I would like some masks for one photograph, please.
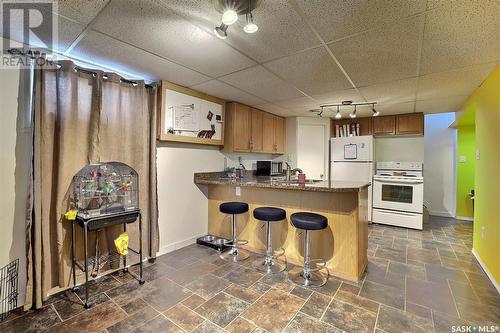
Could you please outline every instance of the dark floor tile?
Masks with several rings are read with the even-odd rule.
[[[454,269],[461,270],[465,272],[478,273],[482,271],[482,270],[479,265],[476,261],[475,259],[470,259],[466,260],[458,259],[442,258],[442,265],[446,267]]]
[[[339,290],[346,292],[348,292],[357,295],[359,294],[361,288],[345,282],[343,282],[340,287]]]
[[[272,287],[259,281],[258,281],[249,287],[247,288],[249,289],[261,294],[261,295],[268,291],[268,290]]]
[[[457,331],[457,327],[467,327],[476,324],[466,320],[453,316],[436,311],[432,310],[435,330],[436,333],[449,333],[453,331],[453,327]]]
[[[161,256],[157,257],[156,261],[175,269],[180,269],[187,266],[199,261],[196,258],[192,257],[183,257],[179,255],[176,256],[169,253]]]
[[[204,319],[196,313],[192,311],[192,310],[181,304],[178,304],[163,313],[167,318],[178,326],[185,330],[189,332],[193,330],[201,324],[203,323]]]
[[[406,302],[406,312],[425,318],[432,320],[432,310],[428,308],[410,302]]]
[[[144,296],[154,288],[148,283],[141,285],[136,281],[131,281],[107,291],[106,293],[114,302],[120,306],[124,305],[137,298]]]
[[[148,306],[148,304],[143,300],[139,298],[138,298],[122,306],[122,309],[129,315],[130,315]]]
[[[433,331],[433,323],[431,319],[420,317],[407,312],[395,309],[382,305],[379,314],[377,324],[377,328],[389,333],[412,332],[419,333],[417,332],[425,333]]]
[[[227,332],[232,333],[249,333],[253,331],[256,327],[256,326],[244,318],[238,317],[230,323],[225,329]]]
[[[466,320],[475,322],[483,324],[492,324],[496,325],[500,324],[500,308],[492,306],[480,304],[466,300],[464,301],[456,300],[457,307],[460,317]]]
[[[304,300],[292,295],[273,289],[272,288],[240,316],[252,322],[258,326],[270,332],[280,332],[285,328],[287,324],[294,316],[303,304]]]
[[[305,313],[310,316],[316,318],[320,319],[327,308],[332,298],[328,296],[321,294],[317,292],[313,292],[313,293],[307,300],[300,310],[301,312]]]
[[[166,276],[176,283],[184,286],[197,279],[205,275],[218,268],[219,267],[208,263],[200,262],[195,263],[191,264],[175,271],[167,274]]]
[[[249,304],[239,299],[224,293],[219,293],[214,297],[206,302],[195,309],[196,312],[216,324],[222,327],[226,326],[239,315],[248,308]]]
[[[323,286],[319,288],[315,288],[305,287],[308,289],[312,290],[330,297],[333,297],[339,288],[342,283],[343,282],[339,280],[330,276],[326,284]]]
[[[150,306],[146,306],[120,321],[113,325],[107,328],[108,333],[114,333],[127,332],[132,330],[140,326],[144,323],[156,317],[159,313]]]
[[[39,310],[35,311],[31,311],[23,315],[16,318],[0,324],[0,332],[5,333],[16,333],[21,332],[25,333],[37,332],[42,331],[57,324],[61,322],[55,311],[53,309],[51,305],[47,305],[47,306]]]
[[[274,288],[287,292],[290,292],[295,286],[293,283],[288,280],[288,272],[284,272],[273,274],[265,274],[259,281],[263,283],[267,284]]]
[[[186,288],[190,290],[205,299],[210,299],[218,293],[223,290],[231,284],[230,282],[224,279],[215,276],[210,274],[208,274],[186,285]]]
[[[373,301],[357,295],[347,292],[339,290],[336,294],[335,293],[334,299],[342,301],[365,309],[371,311],[375,313],[377,313],[379,307],[379,303]]]
[[[303,299],[307,299],[313,292],[312,290],[308,289],[298,286],[297,286],[289,293],[291,294],[299,297]]]
[[[449,281],[449,286],[455,299],[463,299],[479,303],[479,299],[474,291],[472,287],[469,283],[462,283],[454,281]]]
[[[82,301],[78,298],[76,294],[68,292],[73,295],[68,295],[68,298],[61,300],[52,304],[62,320],[66,320],[71,317],[85,311],[85,308]],[[109,300],[109,298],[106,294],[102,293],[94,296],[89,300],[92,306],[96,306],[105,302]]]
[[[202,297],[195,294],[193,294],[182,302],[185,306],[191,309],[194,309],[205,302],[206,300],[202,298]]]
[[[110,274],[100,277],[95,280],[89,281],[89,297],[93,297],[93,296],[112,289],[121,285],[122,283],[115,278]],[[85,283],[79,287],[77,294],[81,299],[85,299]]]
[[[423,267],[410,265],[402,263],[394,262],[390,262],[389,265],[388,272],[392,273],[406,276],[424,280],[426,276],[425,275],[425,270]]]
[[[351,305],[340,301],[333,300],[323,316],[322,321],[332,325],[337,328],[349,332],[373,332],[376,320],[376,314],[372,312]]]
[[[381,303],[400,309],[404,309],[404,305],[405,297],[404,290],[385,285],[380,284],[369,281],[365,281],[359,295],[377,302]]]
[[[404,249],[399,249],[387,247],[378,247],[378,248],[375,253],[375,257],[382,258],[386,259],[403,263],[406,263],[406,248]]]
[[[372,244],[376,244],[380,246],[391,247],[393,243],[393,237],[377,236],[370,236],[369,239],[369,243]]]
[[[51,328],[49,332],[98,332],[113,325],[128,317],[122,309],[111,302],[106,302],[94,307],[66,321]]]
[[[425,249],[409,247],[407,249],[407,259],[412,261],[416,261],[424,263],[438,264],[442,264],[438,253],[436,249]]]
[[[237,284],[244,287],[249,287],[259,280],[263,275],[251,269],[243,267],[237,269],[228,273],[224,278],[228,280],[233,283]]]
[[[158,315],[158,316],[146,322],[140,326],[131,331],[133,333],[183,333],[184,331],[173,323],[167,319],[162,315]]]
[[[470,281],[467,278],[467,277],[463,271],[458,270],[445,267],[440,265],[432,264],[425,264],[426,272],[428,281],[436,282],[447,283],[447,280],[458,281],[456,282],[467,283]]]
[[[235,297],[240,299],[248,303],[252,303],[258,299],[262,294],[258,293],[258,292],[251,289],[242,287],[238,285],[232,284],[224,290],[224,292]]]
[[[445,288],[442,284],[432,282],[428,282],[409,278],[407,280],[407,301],[455,316],[457,316],[456,309],[453,298],[449,288]]]
[[[189,290],[182,287],[172,282],[165,277],[155,280],[150,284],[151,286],[150,290],[147,291],[142,298],[144,300],[155,309],[160,312],[164,311],[178,303],[188,298],[192,294]]]
[[[342,332],[327,324],[317,319],[312,318],[306,315],[299,312],[283,331],[285,333],[331,333]]]

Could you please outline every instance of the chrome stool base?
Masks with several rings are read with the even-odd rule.
[[[314,288],[318,288],[323,286],[327,283],[329,274],[326,277],[317,271],[310,272],[306,275],[302,267],[296,267],[288,272],[288,277],[291,282],[299,286],[309,287]]]
[[[286,268],[287,266],[286,262],[285,262],[278,260],[268,260],[266,257],[263,261],[259,261],[252,266],[257,270],[257,271],[265,273],[269,273],[273,274],[283,272]]]
[[[240,262],[245,260],[249,258],[250,254],[249,252],[243,249],[239,248],[232,248],[222,253],[220,256],[221,259],[232,262]]]

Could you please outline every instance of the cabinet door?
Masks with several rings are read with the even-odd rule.
[[[395,133],[395,127],[396,117],[394,116],[381,116],[377,117],[372,118],[373,135],[394,135]]]
[[[266,153],[274,153],[274,117],[273,115],[266,112],[264,112],[263,115],[263,147],[262,151]]]
[[[284,154],[285,150],[285,119],[281,117],[275,116],[274,119],[274,151],[275,153]]]
[[[263,150],[263,112],[259,110],[255,109],[251,109],[251,143],[250,147],[253,152],[262,152]]]
[[[398,115],[396,125],[396,134],[424,134],[424,118],[422,113],[412,113],[410,114],[406,114]]]
[[[251,116],[250,107],[236,103],[235,105],[233,119],[233,125],[234,147],[234,151],[243,152],[250,152],[251,120]]]

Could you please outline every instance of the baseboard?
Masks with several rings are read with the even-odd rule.
[[[455,216],[448,212],[444,211],[429,211],[429,215],[433,216],[446,217],[454,218]]]
[[[187,246],[196,243],[197,238],[207,235],[205,234],[200,234],[174,243],[160,247],[157,253],[157,256],[172,252],[176,250]]]
[[[490,280],[497,290],[499,294],[500,292],[500,284],[498,283],[497,282],[494,277],[488,269],[478,254],[473,248],[471,252],[479,263],[482,268],[487,275]]]
[[[459,216],[454,217],[458,220],[468,221],[473,222],[474,220],[473,218],[460,216]]]

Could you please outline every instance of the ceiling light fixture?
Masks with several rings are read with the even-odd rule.
[[[352,113],[349,115],[351,119],[352,118],[356,118],[357,105],[354,105],[354,109]]]
[[[337,112],[335,116],[336,119],[341,119],[342,117],[341,113],[340,112],[340,108],[338,104],[337,106]]]
[[[372,116],[375,117],[379,116],[380,114],[380,112],[375,110],[374,105],[372,105],[372,112],[373,112]]]
[[[249,13],[246,13],[246,24],[243,29],[245,32],[250,34],[258,31],[258,27],[253,21],[253,16],[251,12],[247,12]]]
[[[238,19],[238,14],[235,10],[231,9],[228,9],[223,13],[222,18],[222,22],[226,25],[228,26],[234,24]]]
[[[214,28],[214,32],[217,37],[221,39],[226,39],[227,37],[227,30],[228,26],[226,24],[222,23],[221,25]]]

